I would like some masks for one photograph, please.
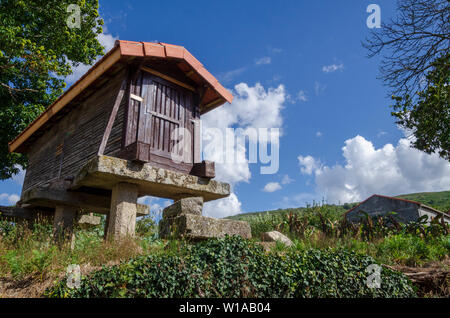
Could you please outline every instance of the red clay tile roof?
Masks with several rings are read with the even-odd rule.
[[[50,119],[104,73],[120,60],[129,57],[145,57],[166,59],[176,61],[178,68],[184,72],[189,74],[190,79],[199,85],[206,85],[209,89],[206,90],[204,98],[205,104],[209,103],[211,107],[202,111],[204,112],[219,106],[226,102],[232,103],[233,98],[232,94],[222,86],[214,76],[210,74],[200,62],[187,50],[181,46],[163,43],[138,42],[118,40],[111,50],[94,65],[76,82],[65,92],[9,144],[9,148],[10,152],[14,152]]]

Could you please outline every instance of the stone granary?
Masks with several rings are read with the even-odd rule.
[[[194,239],[195,227],[203,228],[200,237],[221,236],[228,234],[238,234],[248,237],[251,231],[246,223],[212,219],[201,216],[203,202],[227,197],[230,193],[230,185],[214,180],[214,162],[201,161],[200,138],[200,116],[233,99],[232,95],[210,74],[200,62],[183,47],[169,44],[123,41],[117,41],[114,47],[9,144],[10,151],[26,154],[29,159],[18,209],[20,213],[31,214],[39,210],[54,214],[55,230],[71,232],[73,222],[81,211],[107,214],[105,233],[105,238],[115,238],[134,234],[136,216],[148,214],[148,207],[136,203],[139,197],[149,195],[178,201],[169,214],[165,213],[163,235],[170,236],[172,225],[177,225],[177,235],[191,234]],[[185,203],[185,198],[197,198],[195,208]],[[173,153],[180,154],[176,147],[184,148],[179,159],[172,161]],[[179,136],[176,129],[184,129],[187,133]],[[186,223],[186,217],[189,222],[181,230],[178,224]],[[207,233],[210,226],[215,229],[212,233]]]
[[[375,194],[370,197],[346,212],[345,215],[346,219],[352,222],[357,222],[365,216],[362,212],[364,212],[373,217],[384,216],[390,212],[396,212],[392,215],[399,221],[405,223],[416,221],[422,216],[427,215],[430,222],[432,218],[439,217],[443,217],[443,219],[446,223],[450,223],[450,216],[446,213],[440,211],[425,205],[419,202],[393,197],[384,196]]]

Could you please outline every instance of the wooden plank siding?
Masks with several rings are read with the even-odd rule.
[[[32,145],[28,154],[29,161],[23,186],[23,191],[36,186],[48,186],[51,181],[59,179],[69,178],[75,175],[88,160],[97,154],[113,105],[125,74],[125,70],[117,74],[86,100],[75,107],[45,133]],[[122,133],[123,120],[115,120],[110,137],[106,146],[105,154],[110,155],[120,150],[121,142],[116,140]],[[123,118],[124,102],[122,102],[119,108],[117,119]]]
[[[149,73],[137,71],[136,78],[131,81],[131,86],[129,102],[129,106],[126,111],[123,145],[124,149],[120,155],[121,158],[143,162],[149,162],[155,166],[186,173],[190,173],[193,167],[194,159],[193,150],[200,150],[197,144],[194,149],[194,138],[197,137],[193,120],[198,120],[199,116],[194,102],[195,96],[191,91],[172,82]],[[190,146],[191,150],[190,156],[186,158],[184,163],[178,164],[174,163],[171,158],[171,153],[175,144],[171,137],[176,128],[186,128],[191,134]],[[145,71],[143,66],[141,69]]]

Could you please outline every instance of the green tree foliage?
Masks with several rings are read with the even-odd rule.
[[[12,140],[47,107],[62,93],[65,86],[64,78],[72,72],[72,67],[81,63],[86,64],[92,64],[98,55],[103,54],[103,48],[97,39],[97,35],[101,33],[103,21],[99,18],[98,9],[98,0],[1,0],[0,6],[0,179],[6,179],[18,172],[19,166],[26,167],[26,158],[19,154],[10,154],[8,150],[8,143]],[[70,28],[66,22],[73,13],[67,9],[70,4],[77,4],[80,9],[80,28]]]
[[[450,98],[450,54],[436,60],[433,64],[433,68],[427,75],[426,80],[429,84],[424,90],[417,93],[418,98],[414,101],[410,95],[393,97],[395,103],[392,115],[399,119],[397,123],[406,128],[413,133],[414,137],[413,143],[414,147],[427,153],[431,153],[438,152],[441,157],[450,161],[450,108],[449,104]]]
[[[443,159],[450,160],[450,147],[449,120],[450,116],[449,99],[449,82],[450,30],[448,22],[450,18],[450,8],[448,0],[398,0],[397,5],[397,16],[390,20],[383,21],[381,28],[372,30],[370,37],[362,44],[369,50],[369,57],[383,54],[380,67],[381,78],[389,88],[395,102],[393,114],[398,120],[398,124],[411,132],[415,140],[411,146],[428,153],[438,152]]]

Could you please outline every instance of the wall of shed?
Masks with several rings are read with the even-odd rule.
[[[52,127],[41,136],[31,147],[27,155],[29,160],[22,191],[37,186],[47,186],[56,180],[74,176],[87,161],[97,154],[113,105],[125,74],[124,70],[118,74],[80,104],[76,106]],[[124,110],[126,102],[126,96],[124,96],[105,151],[105,155],[112,155],[120,151],[123,124]]]
[[[396,212],[395,218],[403,223],[407,223],[412,221],[416,221],[419,217],[419,205],[406,201],[374,196],[370,198],[352,211],[347,214],[347,219],[350,221],[359,221],[361,217],[364,218],[364,214],[359,212],[363,211],[367,213],[373,217],[379,216],[383,216],[390,212]]]
[[[419,210],[419,214],[420,216],[427,215],[428,217],[428,224],[429,224],[431,220],[437,216],[438,216],[438,213],[427,208],[422,206]],[[448,224],[450,224],[450,218],[446,216],[444,216],[444,221]]]

